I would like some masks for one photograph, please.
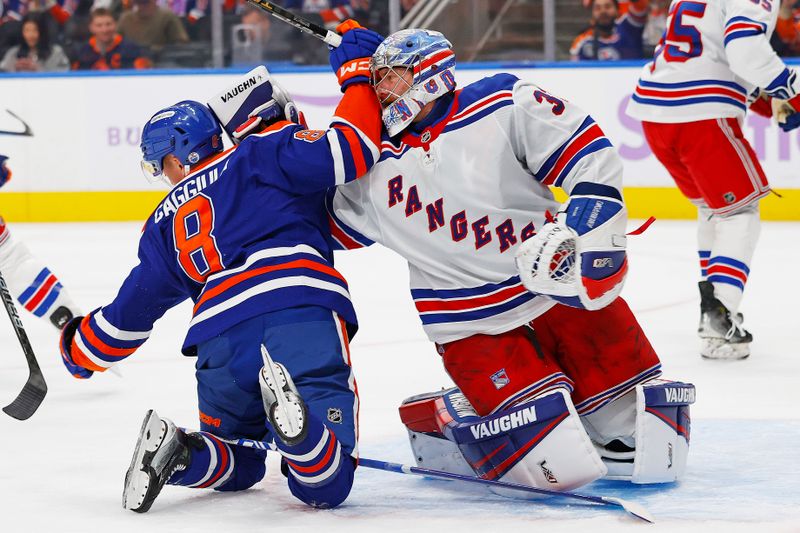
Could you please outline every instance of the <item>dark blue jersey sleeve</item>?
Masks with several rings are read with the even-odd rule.
[[[271,183],[282,183],[287,189],[303,194],[320,191],[349,182],[365,174],[375,163],[379,154],[381,123],[381,110],[374,92],[368,84],[356,84],[347,88],[328,130],[310,130],[288,122],[276,123],[262,133],[252,135],[245,140],[239,148],[249,150],[250,160]]]
[[[75,335],[72,350],[73,360],[85,368],[95,371],[102,371],[132,354],[150,335],[154,322],[168,310],[188,297],[189,293],[174,270],[174,261],[170,264],[161,254],[161,249],[154,241],[158,236],[155,230],[142,235],[139,248],[139,264],[134,267],[121,286],[115,299],[109,304],[91,312],[82,321]]]

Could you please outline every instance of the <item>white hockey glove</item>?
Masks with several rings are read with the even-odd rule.
[[[576,195],[574,190],[573,195],[557,214],[555,221],[546,223],[537,234],[520,245],[516,253],[516,263],[523,285],[532,292],[543,295],[569,306],[591,310],[601,309],[616,299],[622,289],[627,272],[626,235],[627,211],[621,199],[595,195]]]
[[[260,130],[270,123],[282,120],[299,123],[300,117],[296,106],[287,93],[270,74],[265,66],[259,66],[247,73],[210,99],[207,104],[236,145],[249,134]]]

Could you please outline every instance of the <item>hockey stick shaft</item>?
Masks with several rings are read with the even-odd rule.
[[[32,131],[28,124],[17,115],[10,110],[6,109],[6,112],[20,122],[24,126],[24,130],[20,132],[18,131],[14,131],[0,130],[0,135],[25,136],[33,136]]]
[[[25,356],[29,369],[28,379],[23,388],[12,403],[2,409],[10,416],[19,420],[25,420],[31,417],[41,404],[47,392],[47,386],[28,338],[5,281],[0,272],[0,295]]]
[[[647,522],[654,523],[654,518],[644,507],[639,504],[618,498],[587,495],[566,491],[556,491],[514,483],[486,479],[413,466],[394,463],[360,457],[358,461],[359,466],[396,473],[457,481],[485,485],[491,487],[514,490],[546,496],[579,500],[605,506],[619,508],[639,519]],[[276,450],[274,443],[241,438],[236,440],[221,439],[231,444],[263,450]]]
[[[250,3],[258,7],[273,16],[323,41],[333,47],[338,47],[341,43],[342,37],[338,34],[328,30],[310,21],[268,1],[262,0],[246,0]]]

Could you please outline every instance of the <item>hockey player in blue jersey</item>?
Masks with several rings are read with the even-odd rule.
[[[186,432],[151,411],[147,413],[125,482],[123,507],[139,512],[147,511],[165,484],[230,491],[248,489],[265,475],[265,451],[228,445],[224,438],[274,438],[292,494],[313,507],[334,507],[346,499],[352,485],[357,456],[358,395],[349,359],[348,340],[357,323],[345,280],[334,268],[323,198],[326,188],[356,179],[375,163],[380,129],[380,108],[366,77],[355,72],[340,78],[344,95],[329,129],[321,132],[300,126],[294,105],[262,66],[210,101],[226,128],[241,143],[223,152],[221,130],[211,111],[199,102],[185,101],[161,110],[145,124],[142,135],[143,168],[149,176],[163,177],[174,187],[147,220],[139,244],[139,264],[131,271],[113,302],[67,324],[62,335],[61,348],[65,365],[76,378],[87,378],[131,355],[149,336],[154,322],[168,309],[190,297],[195,305],[182,352],[196,357],[201,432]],[[368,57],[382,38],[362,29],[345,33],[341,53],[353,57]],[[265,102],[252,111],[223,113],[219,110],[247,109],[247,98]]]

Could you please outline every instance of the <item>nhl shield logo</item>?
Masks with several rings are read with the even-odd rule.
[[[494,385],[498,390],[509,384],[510,380],[504,368],[495,373],[490,376],[490,378]]]
[[[338,408],[328,408],[327,413],[327,419],[332,423],[341,424],[343,420],[342,410]]]
[[[431,139],[432,136],[430,131],[426,130],[422,135],[420,139],[422,143],[428,143]]]
[[[724,201],[728,204],[732,204],[736,201],[736,197],[734,193],[732,192],[728,192],[723,195],[723,197]]]

